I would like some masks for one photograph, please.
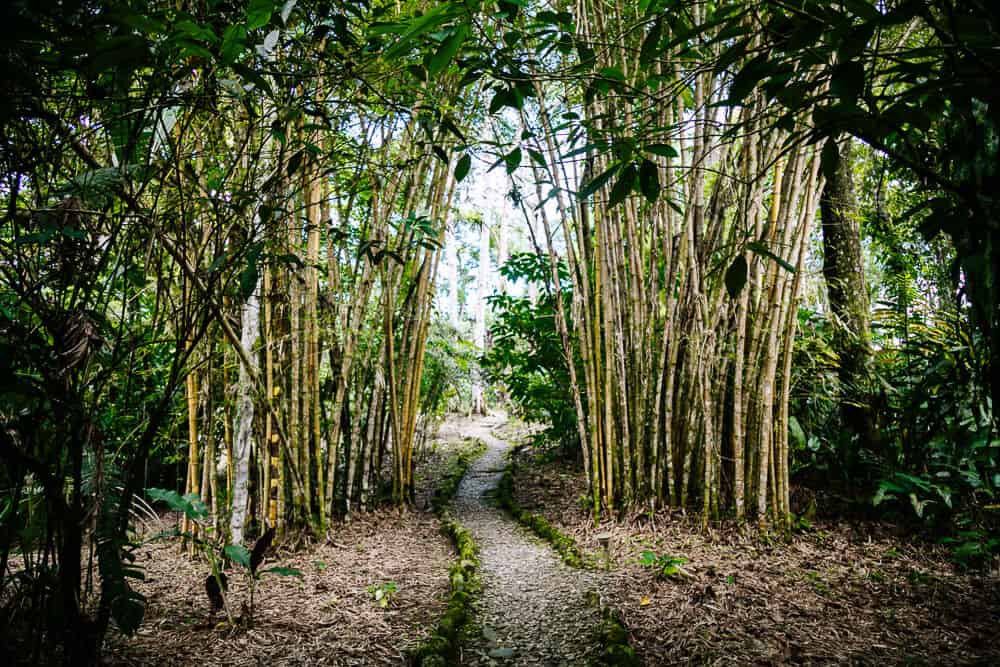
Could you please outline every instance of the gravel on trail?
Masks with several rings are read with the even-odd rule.
[[[483,634],[463,651],[462,665],[585,665],[597,652],[596,635],[600,618],[597,606],[588,602],[598,590],[600,573],[573,569],[564,564],[554,550],[519,526],[496,505],[494,493],[506,463],[505,455],[511,445],[493,436],[492,429],[503,424],[503,418],[489,417],[463,425],[463,434],[480,439],[487,447],[485,454],[471,465],[451,504],[451,514],[472,533],[479,549],[482,591],[476,604],[476,620]]]

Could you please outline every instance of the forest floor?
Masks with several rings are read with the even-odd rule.
[[[818,522],[788,539],[724,523],[702,530],[699,517],[666,510],[630,514],[617,521],[595,524],[582,500],[588,491],[584,475],[576,466],[553,459],[552,454],[525,448],[516,455],[515,499],[526,510],[540,514],[562,532],[575,538],[580,549],[604,561],[597,535],[610,535],[609,570],[603,584],[603,601],[620,613],[639,657],[647,665],[784,664],[859,664],[1000,665],[1000,579],[995,574],[958,572],[942,547],[921,541],[888,524],[872,522]],[[681,572],[664,580],[641,562],[643,552],[682,559]]]
[[[472,464],[449,507],[453,517],[471,532],[479,548],[482,589],[476,601],[474,625],[462,650],[461,663],[468,665],[584,665],[595,655],[598,614],[593,598],[620,613],[632,644],[644,664],[1000,664],[1000,577],[957,571],[942,548],[909,536],[892,525],[873,522],[817,522],[788,539],[723,522],[702,530],[699,518],[672,511],[640,512],[596,524],[582,502],[587,490],[582,471],[544,451],[526,448],[515,454],[514,495],[523,509],[542,515],[556,528],[575,539],[587,562],[605,564],[597,535],[611,536],[606,569],[573,569],[497,507],[492,497],[512,442],[524,439],[525,427],[496,418],[450,420],[444,424],[417,466],[417,510],[382,509],[353,515],[350,521],[336,523],[324,541],[306,540],[276,548],[263,565],[298,568],[303,577],[264,577],[257,587],[253,628],[234,632],[227,627],[223,613],[212,613],[204,591],[205,561],[187,558],[176,539],[151,541],[138,552],[148,578],[137,587],[149,600],[145,621],[133,639],[110,634],[106,655],[111,664],[146,665],[380,665],[398,665],[437,626],[449,595],[448,568],[456,554],[426,505],[456,456],[471,447],[470,437],[486,443],[486,453]],[[681,559],[679,574],[663,579],[641,561],[643,552]],[[246,581],[230,575],[230,597],[237,612],[247,593]],[[378,588],[390,592],[384,608],[374,598]]]
[[[253,628],[234,632],[227,627],[223,611],[212,614],[203,583],[210,569],[204,560],[188,558],[177,539],[153,540],[138,550],[138,563],[145,567],[146,580],[136,586],[148,599],[145,621],[133,639],[110,633],[106,653],[109,663],[128,665],[400,665],[406,662],[406,652],[427,637],[443,614],[449,593],[448,568],[455,555],[449,540],[440,533],[440,521],[424,507],[454,458],[471,444],[453,429],[429,443],[416,468],[416,509],[400,510],[389,508],[352,514],[350,521],[337,521],[324,541],[291,539],[271,552],[261,569],[277,566],[296,568],[303,577],[264,576],[256,587]],[[230,571],[230,600],[237,615],[248,593],[245,580]],[[166,516],[159,526],[148,526],[147,536],[176,524],[176,517]],[[379,588],[388,593],[385,608],[374,597]]]

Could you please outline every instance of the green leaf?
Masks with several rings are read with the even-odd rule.
[[[512,174],[520,165],[522,158],[522,152],[520,148],[515,148],[504,157],[507,174]]]
[[[289,157],[286,167],[286,172],[287,176],[291,176],[301,168],[303,162],[304,154],[302,150],[298,150]]]
[[[727,48],[726,47],[721,56],[714,62],[713,67],[714,71],[718,73],[725,71],[728,67],[736,62],[744,56],[747,47],[751,38],[746,38]]]
[[[176,25],[177,34],[192,40],[209,44],[215,44],[219,39],[210,25],[200,25],[190,20],[181,20]],[[109,43],[113,42],[117,38],[112,38]]]
[[[865,83],[865,72],[864,67],[859,61],[850,61],[835,66],[831,72],[830,89],[831,93],[847,103],[852,103],[863,94]]]
[[[471,157],[467,152],[457,162],[454,173],[456,181],[461,182],[469,173],[471,166]]]
[[[259,280],[259,261],[263,248],[262,243],[253,243],[248,251],[246,261],[246,265],[240,275],[240,290],[243,301],[246,302],[256,290]]]
[[[546,162],[544,156],[537,150],[529,148],[528,151],[530,157],[539,167],[546,168]]]
[[[758,255],[771,259],[784,269],[792,273],[796,272],[795,267],[785,260],[769,250],[763,242],[759,241],[754,241],[747,244],[747,248]]]
[[[277,566],[270,568],[261,571],[261,574],[273,574],[279,576],[290,576],[301,577],[303,576],[302,572],[294,568]]]
[[[87,69],[94,74],[116,67],[133,68],[140,67],[148,60],[150,52],[149,45],[146,40],[137,35],[123,35],[105,39],[99,42],[93,56],[86,64]],[[214,36],[209,29],[208,34]]]
[[[417,81],[426,82],[428,79],[426,67],[420,64],[408,65],[407,70]]]
[[[275,8],[273,0],[250,0],[246,15],[246,26],[247,30],[254,30],[262,27],[268,24]]]
[[[619,168],[620,164],[614,163],[607,170],[592,180],[579,190],[577,194],[578,198],[582,200],[588,197],[596,192],[608,182]]]
[[[208,515],[208,509],[196,494],[189,494],[182,496],[175,491],[158,488],[150,488],[146,490],[148,495],[155,501],[162,501],[166,503],[172,511],[183,513],[190,519],[196,521],[205,519]]]
[[[224,549],[224,552],[227,557],[235,563],[249,570],[250,568],[250,564],[251,554],[243,545],[227,544]]]
[[[224,32],[223,41],[221,52],[222,58],[226,64],[230,64],[237,60],[240,55],[246,47],[247,35],[247,30],[245,26],[237,24],[228,27]]]
[[[659,143],[655,143],[646,146],[645,149],[648,152],[662,157],[671,158],[679,156],[677,150],[667,144]]]
[[[460,10],[462,6],[456,3],[441,3],[421,15],[416,17],[406,24],[408,27],[394,46],[385,52],[385,57],[391,59],[396,58],[406,53],[412,48],[415,39],[448,21],[454,13]]]
[[[468,35],[468,28],[463,25],[458,28],[446,39],[442,43],[439,49],[433,54],[429,56],[426,65],[429,75],[434,76],[445,68],[460,50]]]
[[[625,82],[626,79],[624,74],[620,68],[616,67],[604,67],[599,71],[599,75],[607,79],[619,82]]]
[[[730,87],[727,104],[734,105],[741,104],[758,83],[773,71],[774,67],[768,59],[768,53],[762,53],[750,60],[733,79]]]
[[[640,64],[643,66],[649,66],[657,56],[660,39],[662,34],[662,26],[661,19],[659,16],[653,24],[649,32],[646,36],[642,44],[640,52]]]
[[[731,298],[736,298],[746,284],[748,273],[748,265],[745,256],[741,254],[736,257],[725,273],[724,280],[727,291]]]
[[[634,164],[628,164],[621,172],[609,196],[609,206],[614,206],[624,201],[634,189],[638,171]]]
[[[648,159],[644,159],[641,164],[639,170],[640,188],[643,194],[650,203],[655,203],[659,196],[660,188],[658,169],[656,164]]]
[[[789,437],[795,446],[796,449],[805,449],[807,440],[805,433],[801,426],[801,424],[795,416],[790,416],[788,422]]]
[[[510,96],[511,94],[509,90],[505,88],[501,88],[496,91],[491,101],[488,109],[491,114],[495,113],[504,107],[510,105]]]

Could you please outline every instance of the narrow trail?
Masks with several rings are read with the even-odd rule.
[[[567,567],[552,549],[520,526],[500,509],[490,495],[496,488],[502,474],[510,444],[494,436],[492,430],[504,422],[503,417],[487,417],[477,421],[463,423],[462,435],[477,438],[486,444],[488,451],[470,467],[451,503],[452,515],[471,532],[480,550],[482,593],[477,604],[477,619],[483,635],[477,642],[464,648],[463,661],[464,665],[585,665],[596,650],[595,633],[598,627],[599,613],[595,606],[587,603],[587,593],[598,588],[599,574]]]

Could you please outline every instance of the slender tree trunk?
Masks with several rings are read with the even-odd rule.
[[[484,354],[486,346],[486,303],[487,294],[490,289],[490,229],[484,220],[480,230],[479,253],[479,265],[477,281],[477,296],[474,327],[474,344],[479,354]],[[476,372],[472,389],[472,403],[471,410],[473,414],[486,414],[486,409],[483,380],[481,372]]]
[[[253,438],[254,410],[254,388],[252,378],[256,371],[255,355],[254,347],[258,339],[260,307],[259,293],[260,283],[259,279],[253,291],[242,308],[242,325],[240,342],[245,355],[253,364],[252,368],[241,365],[239,373],[239,383],[237,388],[236,413],[234,428],[235,435],[233,447],[234,465],[234,482],[232,490],[230,529],[230,541],[234,544],[242,544],[248,504],[250,461]]]

